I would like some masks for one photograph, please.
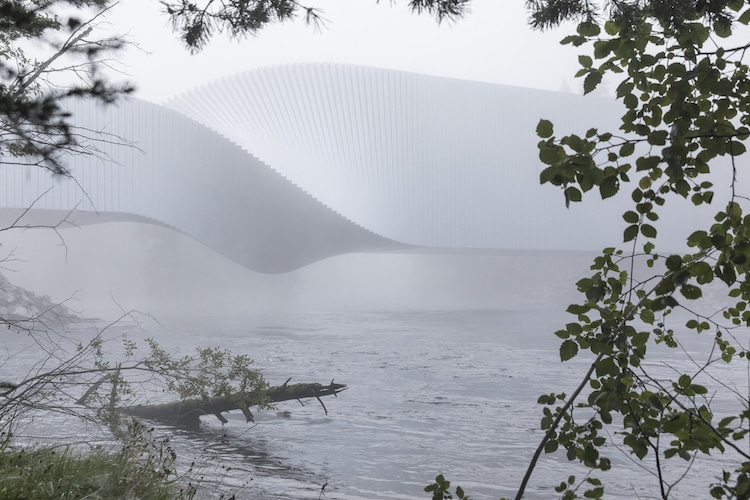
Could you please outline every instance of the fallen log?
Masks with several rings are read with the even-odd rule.
[[[304,383],[288,385],[288,379],[283,385],[272,387],[259,394],[246,394],[230,398],[224,397],[184,400],[178,402],[161,404],[132,406],[120,409],[125,413],[136,417],[168,423],[174,425],[193,427],[198,425],[200,416],[205,415],[214,415],[223,423],[229,422],[221,413],[238,409],[243,412],[247,422],[255,422],[249,407],[267,402],[274,403],[291,400],[298,400],[302,404],[302,399],[315,398],[321,404],[327,416],[327,409],[320,398],[325,396],[336,395],[348,387],[344,384],[337,384],[332,381],[327,386],[319,383]]]

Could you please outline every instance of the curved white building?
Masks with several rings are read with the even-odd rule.
[[[623,210],[616,201],[605,205],[595,199],[565,211],[561,192],[549,186],[540,186],[535,130],[539,118],[552,119],[559,134],[584,131],[594,125],[613,130],[621,111],[613,101],[564,94],[343,65],[288,65],[253,71],[208,84],[161,106],[136,100],[105,108],[83,103],[73,109],[76,122],[83,130],[110,134],[106,143],[99,143],[100,155],[70,157],[70,169],[76,180],[56,179],[40,168],[6,167],[5,192],[0,191],[0,202],[6,222],[33,205],[21,224],[53,220],[73,209],[72,221],[87,223],[122,219],[152,221],[182,231],[244,266],[263,272],[284,272],[342,252],[383,251],[416,247],[458,250],[596,250],[619,241],[622,229],[606,223]]]

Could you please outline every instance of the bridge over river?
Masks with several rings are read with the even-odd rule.
[[[20,225],[51,224],[66,217],[76,225],[131,220],[163,225],[185,233],[232,260],[252,270],[269,273],[286,272],[332,256],[352,252],[384,252],[418,248],[424,251],[597,250],[618,242],[623,228],[609,224],[628,200],[604,202],[593,200],[565,211],[561,192],[549,186],[540,186],[535,130],[539,118],[552,119],[559,135],[572,131],[581,134],[594,125],[614,131],[621,111],[613,100],[344,65],[309,64],[270,67],[219,80],[160,105],[132,99],[107,108],[80,101],[70,109],[83,135],[107,134],[96,155],[79,155],[68,158],[72,179],[53,177],[44,169],[22,166],[4,168],[5,190],[0,189],[0,219],[6,226],[22,214]],[[678,216],[664,226],[667,233],[680,234],[684,222]]]

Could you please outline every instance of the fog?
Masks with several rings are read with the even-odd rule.
[[[3,256],[11,255],[4,264],[4,271],[13,283],[66,304],[83,315],[111,319],[120,315],[121,310],[136,310],[156,316],[179,314],[183,311],[237,314],[271,311],[275,312],[350,309],[380,310],[384,309],[519,308],[561,305],[569,299],[575,279],[586,271],[592,255],[581,252],[506,251],[493,253],[420,251],[350,254],[335,256],[291,272],[280,274],[265,274],[254,272],[232,262],[184,234],[160,226],[130,222],[115,222],[59,230],[20,230],[5,232],[2,237]]]

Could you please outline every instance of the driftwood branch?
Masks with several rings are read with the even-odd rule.
[[[182,426],[198,426],[200,415],[214,415],[223,423],[228,423],[222,412],[240,409],[248,422],[253,422],[254,419],[249,407],[255,405],[266,403],[274,403],[291,400],[300,400],[310,398],[315,398],[321,403],[327,415],[327,409],[320,398],[325,396],[336,395],[348,387],[344,384],[337,384],[332,381],[327,386],[319,383],[304,383],[288,385],[289,379],[283,385],[272,387],[265,391],[257,393],[246,393],[233,398],[220,397],[186,400],[170,403],[151,405],[141,405],[122,408],[123,412],[136,417],[159,421]]]

